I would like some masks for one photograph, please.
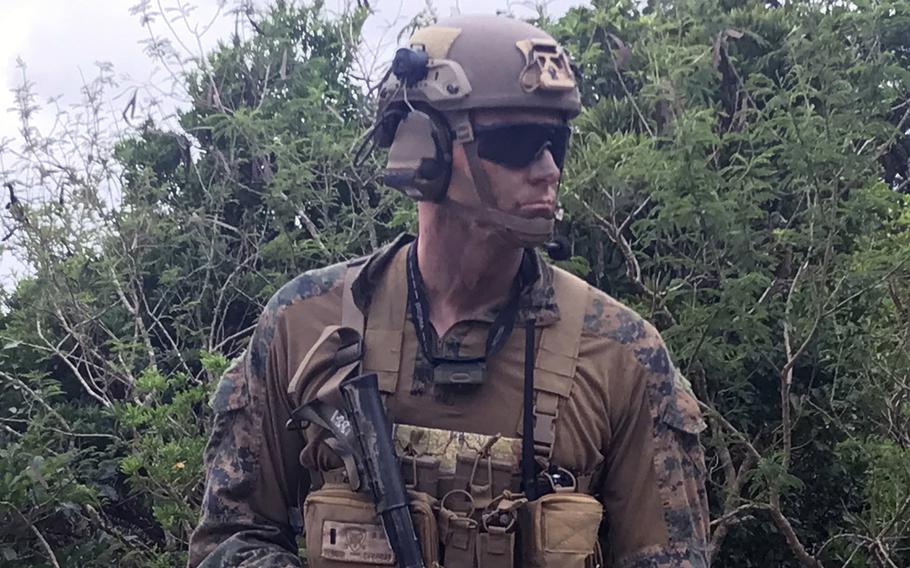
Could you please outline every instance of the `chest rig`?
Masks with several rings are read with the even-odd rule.
[[[426,565],[450,568],[531,567],[592,567],[602,565],[596,535],[603,512],[600,503],[588,494],[591,476],[570,472],[552,462],[559,415],[571,393],[578,361],[585,310],[589,301],[589,287],[553,267],[553,285],[561,319],[541,329],[536,343],[533,321],[526,326],[527,348],[533,349],[533,390],[514,432],[504,434],[522,439],[522,432],[530,432],[533,445],[523,442],[526,456],[532,447],[536,484],[530,491],[518,481],[514,469],[503,483],[494,454],[498,436],[487,438],[481,449],[456,455],[454,476],[441,475],[438,460],[398,451],[411,499],[410,507]],[[289,385],[289,394],[297,404],[315,398],[331,402],[341,381],[357,371],[375,373],[384,398],[396,394],[402,364],[412,364],[415,355],[403,341],[408,320],[404,251],[398,251],[378,279],[365,317],[354,299],[355,284],[371,259],[351,262],[346,271],[342,293],[342,325],[327,327],[302,362]],[[308,565],[315,567],[357,568],[395,563],[369,499],[360,493],[352,460],[326,434],[328,429],[312,423],[306,426],[306,437],[321,437],[345,465],[341,468],[324,468],[314,456],[300,456],[316,486],[304,503]],[[531,428],[525,429],[526,416],[532,416]]]

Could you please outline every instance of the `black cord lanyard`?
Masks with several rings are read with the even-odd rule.
[[[514,280],[509,300],[497,316],[492,324],[487,336],[484,355],[480,357],[454,358],[439,356],[435,353],[435,338],[429,316],[429,305],[424,290],[424,286],[417,264],[417,241],[415,240],[408,251],[407,266],[407,275],[410,310],[415,326],[419,344],[426,358],[434,367],[444,363],[483,363],[498,352],[505,344],[512,333],[519,306],[519,300],[522,283],[521,270]]]
[[[522,448],[520,465],[522,482],[522,489],[525,493],[528,500],[533,501],[537,499],[536,481],[538,470],[538,466],[535,459],[534,442],[534,400],[533,396],[534,384],[535,319],[529,318],[525,323],[526,337],[525,346],[523,396],[522,410],[523,414],[522,429]]]
[[[522,266],[515,279],[509,300],[494,320],[487,337],[484,356],[469,358],[448,358],[435,356],[435,339],[429,319],[429,305],[424,293],[424,285],[419,273],[416,254],[417,244],[416,239],[408,252],[407,265],[407,274],[410,311],[415,324],[419,344],[426,358],[436,367],[448,363],[475,364],[481,365],[501,349],[511,335],[518,312],[520,292],[525,281],[530,281],[522,276],[528,273],[528,254],[522,259]],[[538,498],[536,482],[539,467],[534,457],[534,400],[535,330],[536,320],[532,317],[525,322],[524,371],[522,410],[523,418],[521,464],[522,489],[530,500]]]

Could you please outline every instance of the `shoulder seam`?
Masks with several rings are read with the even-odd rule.
[[[251,347],[255,356],[260,357],[264,356],[271,347],[277,325],[287,308],[298,302],[325,295],[344,282],[344,274],[348,266],[346,262],[341,262],[301,273],[283,285],[269,300],[259,317],[257,328],[253,336]],[[263,361],[253,361],[260,365]]]

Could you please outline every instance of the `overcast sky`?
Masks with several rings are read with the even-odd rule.
[[[149,31],[131,10],[141,0],[0,0],[0,77],[4,85],[0,93],[0,140],[17,138],[17,116],[8,110],[14,105],[13,89],[22,82],[22,73],[17,64],[17,59],[24,62],[40,103],[59,95],[59,104],[65,107],[79,102],[80,86],[97,75],[96,62],[110,62],[121,88],[110,93],[112,107],[123,108],[136,85],[151,87],[143,92],[150,93],[159,84],[167,91],[168,74],[145,54],[142,41],[148,39]],[[238,4],[238,0],[143,0],[151,10],[193,4],[195,8],[190,17],[191,26],[176,21],[171,31],[160,17],[154,23],[152,33],[175,40],[174,32],[190,51],[209,51],[219,39],[227,39],[234,28],[234,18],[227,12]],[[374,48],[386,28],[399,29],[415,14],[426,7],[425,0],[369,0],[376,13],[368,20],[364,34],[369,48]],[[534,14],[524,3],[500,0],[433,0],[437,15],[446,16],[457,11],[461,13],[489,13],[509,9],[518,16]],[[8,254],[0,254],[0,285],[10,283],[11,275],[22,272],[22,267]],[[554,17],[562,14],[571,6],[583,4],[584,0],[552,0],[547,5],[547,12]],[[48,128],[56,113],[45,104],[45,109],[34,121],[39,128]],[[214,19],[213,23],[198,44],[188,29],[193,25],[204,26]],[[344,0],[325,0],[330,10],[341,10]],[[0,191],[0,207],[6,207],[8,196]],[[180,102],[163,100],[166,108]],[[256,0],[257,7],[265,4],[267,0]],[[394,48],[387,41],[386,50]]]

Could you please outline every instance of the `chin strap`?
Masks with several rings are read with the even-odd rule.
[[[472,118],[470,112],[456,112],[446,116],[453,128],[454,141],[462,144],[474,183],[475,192],[482,205],[469,205],[446,198],[443,203],[467,218],[474,219],[486,224],[503,228],[507,239],[517,247],[530,248],[539,246],[550,241],[553,237],[555,223],[553,219],[537,218],[525,218],[502,211],[497,206],[491,188],[490,180],[482,168],[477,150],[477,142],[473,135]]]
[[[552,239],[554,230],[554,220],[543,218],[526,218],[505,212],[496,207],[496,202],[491,190],[491,186],[488,176],[482,168],[477,151],[477,141],[473,140],[463,143],[464,149],[474,183],[475,191],[483,205],[478,207],[462,204],[449,199],[445,202],[452,205],[482,222],[504,228],[507,238],[516,245],[524,248],[540,246]]]
[[[550,242],[553,235],[554,223],[553,219],[536,218],[530,219],[508,214],[497,209],[468,205],[448,198],[443,202],[444,206],[449,208],[465,218],[478,220],[482,223],[502,228],[505,238],[516,247],[523,248],[534,248]]]

